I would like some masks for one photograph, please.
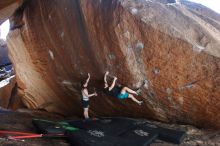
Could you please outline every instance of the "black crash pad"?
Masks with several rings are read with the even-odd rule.
[[[180,144],[182,142],[186,135],[185,131],[184,131],[169,129],[150,123],[143,121],[136,120],[128,118],[118,118],[114,117],[116,118],[103,118],[96,120],[88,120],[90,121],[81,120],[69,121],[68,123],[71,125],[80,129],[87,130],[97,130],[104,131],[107,135],[116,136],[122,136],[123,138],[123,134],[125,134],[129,135],[129,132],[131,132],[138,129],[149,133],[149,134],[158,135],[158,139],[168,142],[176,144]]]
[[[135,129],[137,127],[136,122],[135,120],[127,118],[100,118],[102,119],[94,120],[83,120],[69,121],[68,123],[73,126],[83,130],[75,132],[71,133],[73,134],[68,134],[68,136],[72,144],[77,145],[89,145],[87,146],[103,145],[114,146],[112,145],[125,146],[147,146],[153,142],[158,136],[158,135],[155,131],[150,132],[150,133],[139,128]],[[105,136],[97,137],[89,134],[92,132],[96,133],[100,134],[100,133],[104,135]]]
[[[174,130],[160,127],[158,129],[159,137],[158,137],[159,139],[164,141],[173,143],[177,144],[181,144],[184,139],[186,136],[186,132],[184,131]]]
[[[57,125],[55,122],[45,120],[35,119],[33,120],[32,121],[33,124],[36,128],[38,133],[45,134],[64,134],[66,130]]]
[[[176,144],[180,144],[184,139],[186,137],[186,133],[185,131],[170,129],[166,128],[156,125],[146,122],[144,123],[145,122],[137,124],[137,128],[139,127],[141,129],[145,131],[147,131],[151,133],[158,133],[158,139],[168,142]]]
[[[68,123],[64,122],[55,122],[46,120],[38,119],[33,119],[32,122],[33,124],[36,128],[39,133],[46,134],[66,134],[64,133],[68,130],[70,131],[74,131],[78,130],[78,129],[69,125]]]
[[[158,134],[154,132],[150,132],[137,127],[138,128],[131,129],[133,130],[128,130],[128,131],[120,135],[121,138],[128,139],[129,141],[133,141],[133,143],[137,146],[147,146],[151,144],[158,136]]]
[[[104,145],[114,145],[118,144],[119,146],[126,143],[126,145],[138,145],[142,146],[144,145],[148,145],[156,138],[168,142],[179,144],[181,143],[186,135],[184,131],[169,129],[151,123],[146,121],[138,120],[127,118],[118,118],[102,118],[95,120],[71,120],[63,122],[54,122],[45,120],[33,119],[33,123],[36,127],[40,133],[47,134],[56,134],[67,133],[71,143],[75,144],[77,143],[92,146],[92,144],[97,145],[97,143]],[[106,136],[100,138],[95,137],[89,132],[93,132],[98,133],[102,133]],[[75,141],[76,138],[80,139]],[[77,131],[76,128],[80,128]],[[86,141],[83,139],[87,139]]]
[[[67,121],[71,126],[76,127],[80,129],[87,130],[97,130],[104,131],[106,134],[114,136],[117,136],[121,134],[134,127],[135,125],[134,126],[135,121],[131,119],[125,118],[99,118],[101,119],[93,120],[83,120]]]
[[[117,136],[106,135],[105,132],[97,130],[80,130],[73,132],[69,133],[69,132],[66,133],[67,137],[72,145],[75,146],[148,146],[154,140],[157,138],[157,135],[150,135],[140,136],[135,134],[135,132],[132,136],[132,134],[127,134],[123,136],[125,137]],[[127,136],[129,137],[126,137]]]

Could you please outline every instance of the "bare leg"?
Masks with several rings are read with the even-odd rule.
[[[121,91],[122,95],[123,94],[126,92],[133,94],[138,95],[137,92],[127,87],[123,87]]]
[[[141,105],[143,101],[140,101],[135,98],[132,94],[129,94],[129,98],[132,99],[132,100],[140,105]]]
[[[88,119],[89,117],[88,112],[89,108],[84,108],[84,115],[85,119]]]

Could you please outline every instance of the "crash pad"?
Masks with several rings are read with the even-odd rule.
[[[104,131],[96,130],[79,130],[75,132],[66,133],[67,137],[72,145],[75,146],[147,146],[152,143],[152,141],[156,139],[157,137],[157,135],[152,135],[154,134],[142,136],[144,135],[138,135],[135,133],[127,135],[124,135],[124,137],[119,136],[115,136],[107,135]],[[129,137],[126,137],[127,136]]]
[[[47,120],[39,119],[33,119],[32,122],[33,124],[36,128],[39,133],[44,134],[63,134],[67,131],[74,131],[79,129],[74,127],[73,127],[68,124],[69,123],[63,122],[56,122]]]
[[[67,121],[71,126],[76,127],[80,129],[87,130],[100,130],[105,132],[106,134],[114,136],[117,136],[121,134],[134,127],[135,120],[127,118],[99,118],[101,119],[91,120],[77,120]]]
[[[33,119],[33,123],[36,127],[40,133],[47,134],[65,134],[73,145],[87,145],[91,146],[96,145],[110,145],[108,146],[115,145],[130,145],[143,146],[148,145],[154,141],[155,139],[159,139],[168,142],[176,144],[180,144],[183,140],[187,133],[184,131],[166,128],[160,125],[153,124],[145,120],[138,120],[129,118],[117,117],[112,118],[110,117],[105,117],[97,119],[89,120],[71,120],[56,122],[38,119]],[[103,136],[97,136],[97,134]]]
[[[186,137],[186,133],[185,131],[172,129],[167,128],[160,126],[147,122],[145,122],[137,124],[137,128],[139,128],[143,130],[147,131],[151,133],[158,133],[158,139],[168,142],[176,144],[181,144],[181,143],[184,139]]]

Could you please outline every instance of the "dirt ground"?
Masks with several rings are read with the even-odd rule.
[[[64,117],[46,112],[44,111],[34,111],[23,109],[16,112],[7,111],[2,109],[0,112],[1,119],[0,122],[0,129],[2,129],[10,131],[31,132],[36,132],[36,130],[32,124],[32,119],[35,118],[39,118],[58,121],[64,119]],[[186,125],[172,125],[164,124],[157,122],[152,122],[152,123],[163,126],[164,127],[175,129],[179,129],[187,131],[187,136],[184,140],[184,142],[179,146],[220,146],[220,131],[214,131],[208,130],[198,129],[192,126]],[[70,146],[70,144],[64,139],[54,139],[36,138],[20,140],[9,140],[6,135],[0,135],[0,146]],[[156,140],[155,143],[151,144],[151,146],[176,146],[176,145],[158,140]]]
[[[1,111],[0,114],[1,118],[0,123],[0,128],[5,130],[12,131],[27,132],[36,133],[36,130],[32,123],[32,119],[35,118],[39,118],[51,120],[61,120],[64,118],[63,117],[53,114],[48,113],[44,111],[38,111],[22,110],[17,111],[19,112]],[[0,135],[0,146],[70,146],[66,140],[64,139],[50,139],[40,138],[36,138],[21,140],[9,140],[5,138],[8,137],[4,135]]]

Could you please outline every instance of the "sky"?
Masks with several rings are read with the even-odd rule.
[[[203,5],[212,9],[220,14],[220,0],[190,0],[190,1],[202,4]]]
[[[0,39],[1,38],[5,40],[9,30],[9,20],[5,21],[0,27],[1,33]]]
[[[220,0],[189,0],[193,2],[199,3],[212,9],[220,14]],[[7,21],[3,23],[0,27],[1,33],[0,38],[4,39],[5,40],[9,30],[9,22],[7,19]]]

